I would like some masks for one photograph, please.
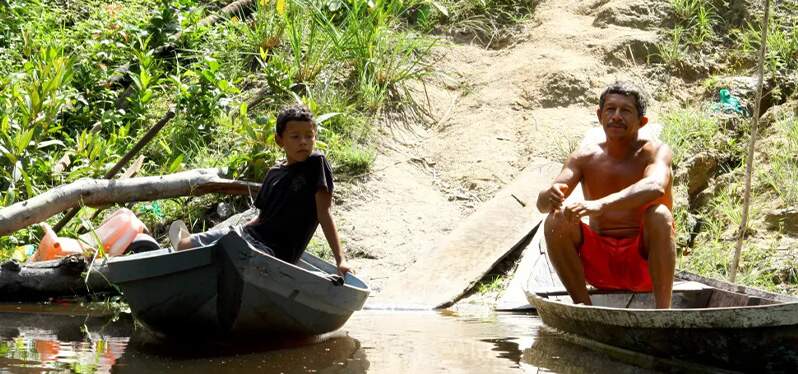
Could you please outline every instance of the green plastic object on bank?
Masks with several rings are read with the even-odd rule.
[[[730,90],[726,88],[719,89],[719,102],[713,104],[712,109],[717,112],[729,113],[733,113],[743,115],[748,115],[748,111],[742,104],[739,99],[731,94]]]

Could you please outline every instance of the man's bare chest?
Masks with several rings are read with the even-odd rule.
[[[583,169],[583,183],[591,191],[600,195],[605,195],[619,191],[641,180],[644,175],[646,165],[636,160],[630,160],[628,161],[602,161],[596,162]]]

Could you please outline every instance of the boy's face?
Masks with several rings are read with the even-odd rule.
[[[306,121],[289,121],[286,125],[285,129],[282,135],[277,134],[275,138],[278,145],[284,150],[288,164],[305,161],[309,157],[313,150],[316,138],[316,127],[312,122]]]

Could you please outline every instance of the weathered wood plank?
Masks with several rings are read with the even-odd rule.
[[[562,168],[560,164],[545,160],[535,160],[521,173],[514,182],[497,193],[495,197],[484,204],[450,233],[440,246],[431,249],[428,256],[419,259],[405,271],[388,281],[386,288],[367,304],[367,308],[429,309],[449,306],[460,298],[469,290],[499,261],[519,245],[530,239],[529,235],[544,216],[534,207],[538,192],[547,186]]]

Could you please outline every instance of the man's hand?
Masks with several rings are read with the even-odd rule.
[[[564,183],[554,183],[551,187],[543,192],[541,198],[544,204],[548,204],[550,208],[548,212],[552,212],[560,208],[566,197],[566,193],[568,192],[568,185]]]
[[[343,276],[348,272],[352,272],[351,268],[345,260],[342,260],[337,266],[339,275]]]
[[[577,220],[582,217],[587,216],[595,217],[601,215],[604,205],[596,200],[592,200],[588,201],[583,201],[571,203],[564,207],[564,213],[566,217],[572,220]]]

